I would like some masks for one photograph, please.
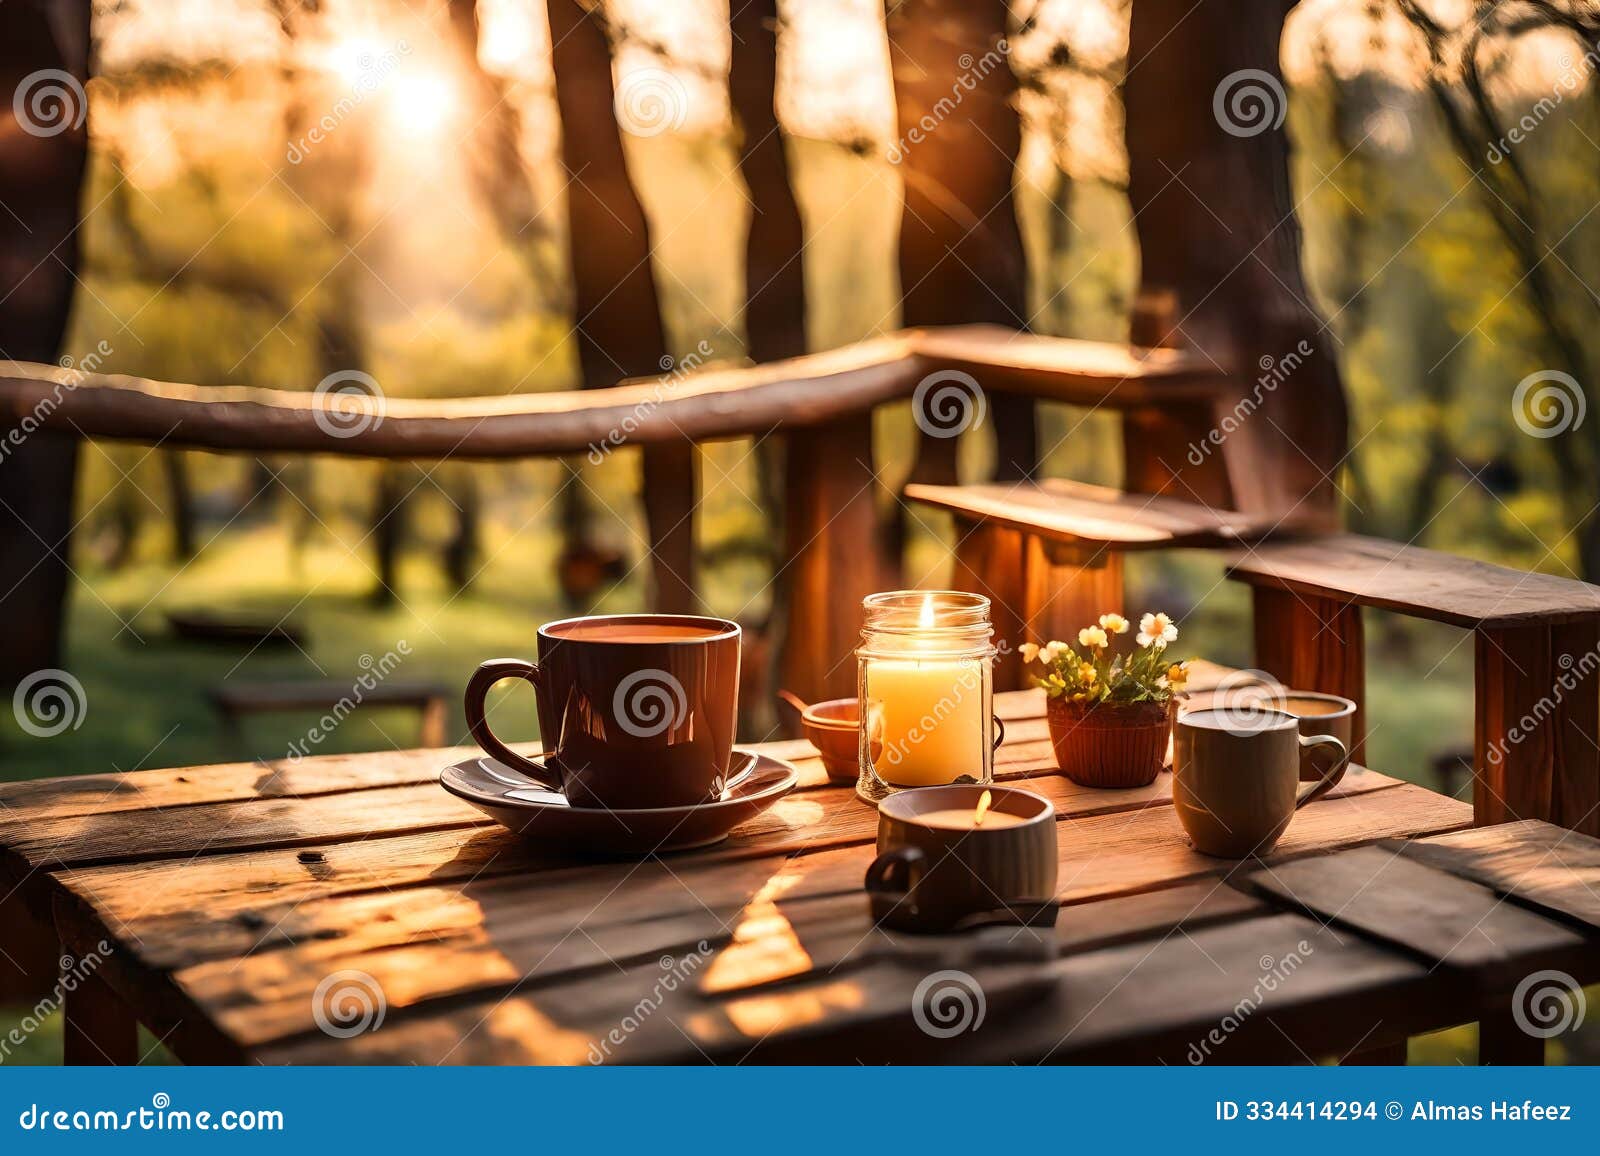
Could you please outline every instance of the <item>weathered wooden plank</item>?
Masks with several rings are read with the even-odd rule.
[[[905,498],[942,509],[968,522],[990,522],[1063,543],[1101,545],[1124,551],[1187,547],[1221,547],[1247,540],[1274,528],[1277,519],[1211,508],[1174,497],[1129,492],[1060,479],[999,484],[939,485],[913,484],[906,487]]]
[[[1251,583],[1383,608],[1468,628],[1552,624],[1600,617],[1600,586],[1550,575],[1524,572],[1404,544],[1351,534],[1338,534],[1305,541],[1257,546],[1236,555],[1229,575]]]
[[[1251,870],[1254,862],[1215,859],[1192,850],[1173,812],[1161,808],[1077,819],[1062,828],[1059,895],[1067,903],[1084,902],[1109,895],[1130,893],[1203,876]],[[1444,832],[1471,825],[1470,808],[1465,804],[1410,785],[1361,792],[1359,778],[1354,791],[1330,796],[1301,810],[1266,862],[1272,862],[1397,835]]]
[[[924,362],[924,373],[936,368],[958,369],[977,375],[986,389],[1014,390],[1067,403],[1115,408],[1160,405],[1179,400],[1204,401],[1217,397],[1220,375],[1215,366],[1193,351],[1153,348],[1040,336],[997,325],[965,325],[927,328],[908,332],[915,352]]]
[[[634,864],[577,863],[541,857],[536,846],[493,826],[328,842],[311,849],[263,849],[209,856],[202,874],[183,858],[134,862],[64,871],[55,876],[63,890],[89,897],[112,930],[152,945],[177,941],[220,953],[249,951],[257,942],[337,931],[337,919],[313,923],[308,901],[356,893],[541,872],[530,884],[534,901],[566,880],[579,880],[591,904],[641,866]],[[701,874],[731,859],[761,858],[873,841],[876,830],[876,812],[857,803],[850,788],[833,788],[790,797],[716,847],[667,859],[671,874],[698,882]],[[1148,787],[1114,792],[1082,787],[1056,774],[1023,783],[1052,800],[1062,818],[1153,807],[1164,811],[1170,801],[1171,775],[1162,775]],[[1402,788],[1396,780],[1359,768],[1348,773],[1338,793],[1348,795]],[[811,889],[857,885],[866,861],[852,855],[843,874]],[[1130,850],[1148,833],[1159,831],[1181,841],[1181,833],[1171,819],[1136,831]],[[1088,837],[1065,825],[1061,835],[1062,847],[1083,850]],[[1219,862],[1189,854],[1183,861],[1190,870],[1204,873]],[[832,862],[815,853],[804,860],[808,873],[822,873]],[[1306,811],[1312,818],[1339,795]]]
[[[792,860],[771,859],[701,868],[624,864],[473,883],[462,889],[437,888],[251,911],[248,918],[223,921],[207,914],[129,929],[150,946],[138,950],[139,963],[152,972],[173,968],[184,999],[192,999],[242,1047],[308,1030],[309,996],[325,974],[358,964],[398,1007],[492,989],[503,994],[573,972],[611,972],[619,962],[685,950],[703,940],[715,946],[734,938],[740,987],[812,970],[833,973],[874,946],[876,933],[858,888],[871,848],[856,845]],[[1063,941],[1077,946],[1120,941],[1140,927],[1157,928],[1192,920],[1196,926],[1246,913],[1236,900],[1208,903],[1193,894],[1095,915]],[[1192,854],[1162,855],[1158,846],[1154,857],[1123,854],[1123,865],[1145,859],[1145,874],[1124,870],[1104,891],[1151,888],[1178,879],[1218,873],[1224,866]],[[1345,841],[1371,828],[1370,818],[1343,815]],[[1082,848],[1063,851],[1064,867],[1078,861]],[[1140,845],[1157,842],[1148,828],[1134,837]],[[97,897],[95,918],[108,918],[103,897]],[[1064,842],[1079,821],[1064,826]],[[256,947],[272,948],[241,960]],[[1079,887],[1078,902],[1092,897]]]
[[[1544,822],[1530,820],[1427,838],[1399,845],[1401,853],[1431,866],[1482,884],[1501,894],[1514,896],[1520,901],[1600,930],[1600,841]]]
[[[1240,920],[1070,956],[1055,963],[965,960],[962,966],[981,988],[986,1017],[977,1030],[938,1041],[916,1027],[909,1013],[916,986],[938,966],[919,954],[906,961],[885,956],[839,975],[819,971],[770,990],[708,998],[701,989],[661,993],[654,983],[661,969],[647,965],[538,992],[516,992],[466,1006],[439,1005],[392,1017],[382,1030],[336,1045],[309,1032],[257,1051],[263,1062],[579,1063],[599,1059],[632,1063],[676,1061],[843,1062],[913,1062],[1098,1059],[1184,1062],[1186,1050],[1249,998],[1256,1004],[1227,1036],[1225,1060],[1283,1058],[1289,1049],[1274,1023],[1328,1054],[1353,1045],[1370,1024],[1350,1012],[1394,1016],[1411,1025],[1448,1023],[1449,1013],[1420,994],[1448,983],[1417,964],[1368,944],[1341,940],[1297,915],[1277,915]],[[1258,989],[1264,951],[1289,962],[1284,980],[1268,993]],[[613,1028],[623,1028],[614,1045],[601,1050]]]
[[[1490,889],[1425,865],[1391,848],[1363,847],[1275,866],[1247,877],[1246,885],[1371,938],[1406,948],[1431,963],[1471,973],[1475,982],[1490,988],[1515,982],[1533,968],[1547,967],[1575,968],[1589,959],[1588,970],[1600,977],[1600,942],[1504,900]]]

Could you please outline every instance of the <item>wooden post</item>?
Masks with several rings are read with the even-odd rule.
[[[991,599],[991,616],[996,642],[1002,649],[993,675],[995,691],[1020,689],[1027,685],[1018,646],[1029,639],[1024,611],[1025,597],[1024,568],[1027,548],[1024,532],[990,522],[974,523],[958,518],[956,522],[957,539],[951,583],[954,589],[981,594]]]
[[[877,504],[878,481],[873,467],[871,415],[867,412],[813,428],[791,430],[786,436],[785,561],[778,579],[785,583],[786,619],[779,666],[783,687],[810,701],[856,694],[856,667],[853,654],[859,638],[862,598],[897,584],[881,551]]]
[[[1509,997],[1504,996],[1491,1007],[1485,1005],[1479,1025],[1479,1064],[1498,1066],[1543,1066],[1545,1039],[1527,1033],[1517,1022],[1511,1010]]]
[[[65,996],[64,1063],[73,1066],[131,1066],[137,1064],[137,1023],[126,1005],[97,974],[88,974]]]
[[[1600,834],[1600,751],[1595,744],[1600,728],[1600,623],[1590,622],[1480,629],[1475,634],[1476,667],[1475,671],[1474,812],[1477,825],[1538,818],[1590,834]]]
[[[1253,587],[1255,663],[1290,688],[1335,694],[1353,700],[1358,707],[1352,722],[1352,760],[1359,762],[1365,757],[1364,740],[1366,732],[1364,634],[1360,607],[1353,603],[1260,585]]]
[[[1030,536],[1027,543],[1024,567],[1024,596],[1025,640],[1041,643],[1056,639],[1075,642],[1078,630],[1097,621],[1100,615],[1110,612],[1121,613],[1124,607],[1124,570],[1122,553],[1103,547],[1090,549]]]

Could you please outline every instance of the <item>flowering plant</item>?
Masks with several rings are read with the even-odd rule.
[[[1187,660],[1169,661],[1165,648],[1177,638],[1177,628],[1166,614],[1158,613],[1143,614],[1135,640],[1138,648],[1128,653],[1114,653],[1110,638],[1129,632],[1130,622],[1117,613],[1102,614],[1097,623],[1079,630],[1077,646],[1054,640],[1043,646],[1025,642],[1019,649],[1026,663],[1043,669],[1033,677],[1034,684],[1043,688],[1051,698],[1083,703],[1164,703],[1182,691],[1187,677]]]

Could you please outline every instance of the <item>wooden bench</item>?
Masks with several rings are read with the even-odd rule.
[[[441,684],[426,682],[381,682],[371,689],[354,687],[348,682],[336,680],[233,682],[211,692],[210,698],[234,744],[243,745],[241,719],[252,715],[312,711],[333,711],[348,702],[347,712],[355,709],[394,708],[415,710],[419,715],[418,747],[431,748],[446,746],[447,706],[453,690]]]
[[[1103,613],[1124,611],[1124,553],[1167,548],[1230,548],[1262,537],[1276,528],[1279,518],[1216,509],[1163,495],[1137,494],[1058,479],[1034,483],[945,486],[914,484],[905,487],[906,499],[949,512],[955,517],[957,542],[952,586],[990,596],[997,636],[1013,643],[1069,637]],[[1023,685],[1021,658],[1012,650],[997,667],[997,685],[1010,689]]]
[[[1256,664],[1290,685],[1343,695],[1365,706],[1365,660],[1361,608],[1370,606],[1473,630],[1475,651],[1474,809],[1480,825],[1534,817],[1595,835],[1600,827],[1600,587],[1575,580],[1520,571],[1370,537],[1342,533],[1304,541],[1251,546],[1234,556],[1229,575],[1253,586]],[[1355,719],[1358,750],[1364,729],[1363,711]]]

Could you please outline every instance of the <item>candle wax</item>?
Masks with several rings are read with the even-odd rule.
[[[974,825],[974,808],[942,809],[918,814],[912,821],[923,825],[944,829],[967,830],[985,830],[1012,827],[1025,822],[1025,818],[1004,812],[990,811],[985,814],[982,824]]]

